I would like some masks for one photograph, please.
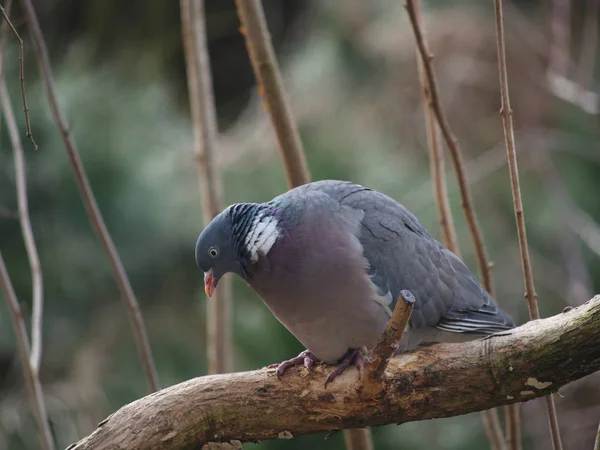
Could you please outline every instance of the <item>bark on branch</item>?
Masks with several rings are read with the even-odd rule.
[[[600,294],[583,305],[550,318],[530,322],[516,329],[486,339],[460,344],[439,344],[393,358],[386,368],[383,390],[376,395],[366,395],[355,369],[348,370],[325,388],[325,375],[321,367],[316,367],[313,374],[308,375],[304,368],[289,369],[282,382],[278,382],[274,370],[261,369],[257,371],[200,377],[162,390],[126,405],[100,424],[99,429],[70,448],[79,450],[90,449],[201,449],[205,443],[217,441],[253,441],[266,439],[287,438],[301,434],[454,416],[512,403],[526,401],[555,392],[564,385],[600,369],[600,348],[597,344],[597,337],[600,332]]]

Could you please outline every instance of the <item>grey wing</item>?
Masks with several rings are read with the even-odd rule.
[[[434,327],[445,331],[474,334],[489,334],[515,327],[514,323],[508,314],[498,308],[491,296],[486,292],[463,262],[430,235],[413,214],[396,201],[385,195],[361,186],[343,182],[327,181],[314,183],[312,187],[327,193],[345,205],[364,212],[359,238],[363,246],[364,255],[370,264],[369,275],[381,294],[389,300],[388,308],[393,309],[402,289],[409,289],[417,299],[410,322],[411,328]]]

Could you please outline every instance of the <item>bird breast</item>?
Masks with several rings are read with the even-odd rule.
[[[355,233],[358,219],[338,214],[333,214],[319,220],[305,221],[281,234],[267,256],[259,259],[252,269],[249,284],[258,293],[275,316],[291,333],[322,361],[334,362],[340,359],[348,349],[373,346],[385,328],[388,316],[381,304],[375,301],[379,296],[367,273],[368,263],[362,255],[362,247]]]

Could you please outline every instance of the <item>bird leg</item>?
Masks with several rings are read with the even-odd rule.
[[[360,376],[360,367],[362,362],[361,351],[360,349],[350,349],[344,356],[340,361],[336,368],[328,375],[325,384],[325,388],[328,383],[333,381],[336,377],[343,373],[346,369],[352,365],[356,366],[359,371],[359,378]]]
[[[312,369],[315,363],[319,361],[313,353],[307,350],[301,352],[298,356],[282,362],[269,365],[268,368],[276,368],[276,374],[279,380],[283,374],[285,370],[291,367],[303,364],[306,369],[310,372]]]

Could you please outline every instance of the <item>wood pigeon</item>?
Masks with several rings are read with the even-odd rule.
[[[409,324],[400,345],[401,350],[411,349],[426,343],[461,341],[513,328],[515,324],[509,315],[499,308],[462,261],[429,234],[412,213],[393,199],[377,191],[345,181],[325,180],[302,185],[283,194],[266,203],[237,203],[230,206],[213,219],[200,235],[196,245],[196,263],[205,274],[205,292],[211,296],[220,278],[227,272],[237,273],[260,296],[274,315],[307,349],[297,357],[276,365],[279,377],[287,367],[303,363],[309,370],[316,361],[340,364],[329,376],[329,382],[351,364],[358,364],[360,349],[374,347],[384,330],[402,290],[408,290],[417,298]]]

